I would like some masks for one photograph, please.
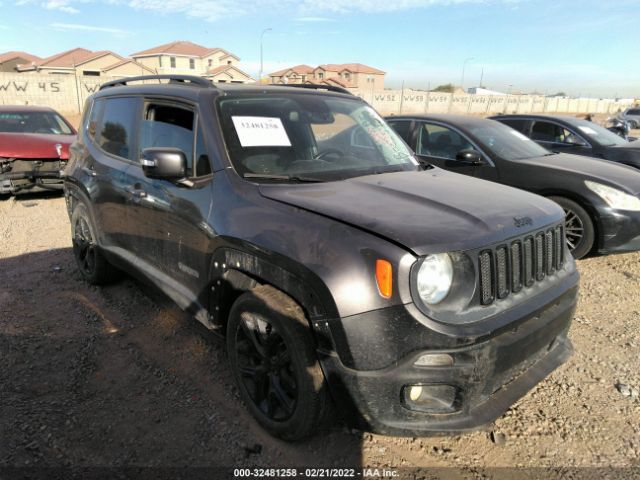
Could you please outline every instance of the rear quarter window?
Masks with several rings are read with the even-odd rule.
[[[522,133],[526,133],[526,127],[528,122],[527,120],[519,119],[500,119],[500,122]]]

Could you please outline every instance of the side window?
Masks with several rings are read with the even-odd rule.
[[[499,121],[504,124],[524,134],[525,132],[528,121],[523,119],[500,119]]]
[[[184,107],[162,104],[148,104],[145,109],[141,130],[140,141],[140,150],[152,147],[165,147],[178,148],[185,154],[187,162],[186,168],[189,176],[192,176],[193,168],[194,142],[194,124],[195,116],[194,111]]]
[[[418,130],[418,139],[417,154],[422,155],[431,156],[453,160],[455,160],[456,156],[461,150],[474,148],[461,134],[447,127],[428,123],[423,123]]]
[[[99,134],[96,140],[99,146],[106,152],[119,157],[131,160],[137,160],[134,150],[134,144],[135,126],[138,113],[138,99],[130,97],[121,97],[119,98],[109,98],[105,99],[104,109],[101,122],[100,123]]]
[[[640,109],[631,109],[626,112],[627,115],[640,116]]]
[[[90,138],[95,140],[99,125],[104,109],[104,100],[98,99],[93,102],[87,124],[86,129],[87,134]]]
[[[536,121],[532,128],[531,138],[537,141],[557,143],[576,144],[583,144],[584,142],[574,133],[560,125],[542,121]]]
[[[411,144],[410,139],[411,129],[410,131],[411,121],[388,121],[388,123],[399,135],[405,142],[408,145],[413,148],[415,146]]]
[[[199,177],[208,175],[212,173],[211,166],[208,154],[204,142],[204,138],[202,128],[200,124],[196,131],[197,138],[196,136],[195,160],[196,164],[195,169],[195,176]]]

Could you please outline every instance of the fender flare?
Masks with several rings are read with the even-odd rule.
[[[324,320],[338,317],[337,307],[329,290],[321,279],[313,272],[306,267],[282,255],[267,252],[253,245],[252,252],[232,246],[218,248],[212,256],[209,274],[210,295],[209,306],[212,322],[222,328],[226,322],[228,311],[238,295],[260,284],[269,284],[290,296],[301,306],[313,329],[317,330]]]

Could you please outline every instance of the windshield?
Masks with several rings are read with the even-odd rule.
[[[60,115],[54,112],[0,112],[0,132],[5,133],[45,134],[69,135],[74,134],[72,130]]]
[[[288,94],[282,96],[273,94],[249,96],[226,97],[219,101],[221,124],[229,154],[237,172],[246,178],[297,179],[331,180],[383,172],[418,169],[418,163],[404,143],[373,109],[359,100],[312,94]]]
[[[521,133],[501,123],[492,120],[482,121],[480,126],[473,126],[469,127],[470,133],[476,137],[486,148],[490,150],[498,156],[507,160],[518,160],[549,155],[551,152],[542,147]]]
[[[577,129],[579,133],[585,136],[596,143],[605,146],[620,145],[627,144],[628,141],[612,132],[594,123],[579,119],[572,119],[571,124]]]

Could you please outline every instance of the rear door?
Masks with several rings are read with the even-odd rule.
[[[562,153],[567,153],[579,155],[593,156],[594,152],[590,143],[581,135],[574,130],[558,123],[545,120],[535,120],[531,127],[530,138],[542,146],[551,151]]]
[[[84,153],[85,159],[82,169],[86,179],[85,184],[91,198],[95,218],[101,238],[101,244],[106,247],[128,250],[132,243],[134,232],[132,224],[128,222],[128,205],[130,200],[128,172],[137,151],[136,138],[136,120],[141,105],[139,97],[109,97],[95,100],[92,106],[86,132],[88,139]]]

